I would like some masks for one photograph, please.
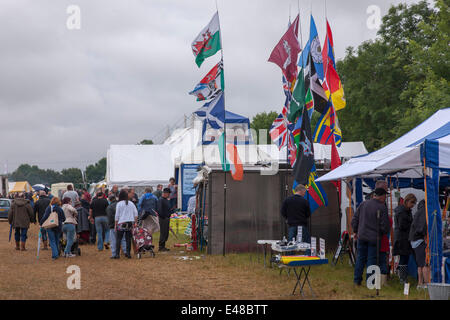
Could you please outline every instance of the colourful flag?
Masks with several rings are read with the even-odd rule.
[[[218,52],[221,48],[220,29],[220,25],[218,13],[217,11],[207,26],[203,29],[192,43],[192,47],[193,53],[196,58],[195,61],[199,68],[204,60]]]
[[[308,56],[308,63],[305,70],[305,87],[306,91],[311,90],[312,97],[314,105],[314,110],[315,110],[322,114],[326,113],[327,103],[328,99],[322,86],[319,80],[317,72],[315,67],[315,63],[313,63],[313,59],[311,53]]]
[[[339,76],[336,70],[336,66],[335,62],[333,38],[330,26],[327,20],[327,34],[325,39],[324,48],[322,55],[323,62],[324,66],[324,81],[322,85],[328,98],[331,94],[331,96],[334,107],[336,111],[345,108],[346,104],[343,87]]]
[[[327,196],[323,188],[320,183],[315,181],[317,177],[315,166],[314,166],[310,174],[309,178],[309,182],[307,186],[307,193],[305,196],[309,202],[311,213],[315,211],[318,207],[323,206],[328,206],[328,201]]]
[[[310,119],[307,112],[307,108],[303,108],[300,135],[299,143],[297,148],[298,152],[297,157],[293,171],[294,178],[299,184],[308,185],[308,180],[309,174],[314,164],[314,148],[313,144],[311,128]]]
[[[288,119],[291,123],[295,123],[295,119],[300,116],[301,112],[302,112],[302,108],[305,103],[305,88],[303,68],[302,68],[298,75],[296,83],[295,88],[292,94],[292,98],[290,102]],[[312,111],[311,109],[311,115],[312,113],[313,109]]]
[[[338,125],[337,116],[333,106],[329,98],[327,105],[327,110],[324,115],[323,113],[317,122],[314,134],[314,142],[326,145],[335,144],[338,146],[340,146],[342,139],[342,134],[340,129]]]
[[[235,180],[242,181],[243,179],[243,167],[241,159],[240,159],[236,145],[225,142],[225,133],[221,134],[218,144],[221,161],[223,171],[227,172],[231,171],[232,178]]]
[[[283,73],[286,77],[288,82],[292,83],[297,75],[297,63],[298,55],[301,50],[299,45],[297,36],[298,32],[299,14],[294,21],[280,40],[273,50],[268,60],[270,62],[277,64],[281,69]]]
[[[201,101],[216,98],[224,89],[223,63],[221,61],[211,69],[205,77],[201,80],[199,84],[197,84],[193,91],[189,92],[190,95],[194,95],[197,97],[197,101]]]
[[[324,74],[323,65],[323,61],[321,49],[320,42],[318,35],[317,30],[313,16],[311,14],[310,21],[310,35],[309,39],[302,52],[299,63],[300,66],[304,67],[308,64],[309,56],[310,55],[312,56],[312,60],[314,63],[316,71],[317,69],[318,78],[323,81]]]
[[[288,128],[288,122],[285,115],[284,115],[282,111],[274,121],[270,129],[269,134],[273,142],[278,146],[278,147],[280,151],[282,147],[286,145],[287,140]]]
[[[331,170],[333,170],[340,166],[341,164],[341,160],[335,143],[332,143],[331,146]],[[340,180],[336,181],[332,181],[332,182],[336,187],[338,191],[339,197],[340,200],[340,196],[341,184]]]
[[[224,128],[225,118],[225,109],[223,91],[215,98],[209,102],[205,103],[201,108],[194,112],[199,117],[203,118],[202,144],[209,144],[214,141],[207,137],[206,131],[207,127],[211,127],[213,129],[220,129]]]

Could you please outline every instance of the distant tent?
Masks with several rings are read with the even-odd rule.
[[[26,181],[22,181],[18,182],[11,182],[9,185],[9,191],[10,193],[25,192],[32,192],[33,190],[30,184]]]

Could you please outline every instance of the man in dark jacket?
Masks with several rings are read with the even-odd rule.
[[[309,233],[307,227],[309,219],[311,215],[309,204],[307,200],[304,197],[306,190],[305,186],[301,185],[297,185],[295,189],[295,194],[285,199],[282,205],[281,211],[281,215],[287,220],[288,228],[288,240],[291,241],[296,239],[298,227],[302,228],[302,242],[310,243]]]
[[[354,274],[354,283],[361,286],[362,276],[365,266],[377,265],[377,240],[379,249],[381,246],[381,239],[384,234],[388,234],[390,230],[390,225],[387,207],[385,205],[387,191],[383,188],[376,188],[372,199],[364,201],[358,208],[353,218],[351,223],[353,231],[357,236],[357,257]],[[378,221],[377,217],[377,212],[380,213]],[[366,275],[367,279],[370,275]],[[377,235],[377,228],[379,233]]]
[[[411,241],[411,245],[414,251],[416,263],[418,267],[418,289],[422,288],[422,289],[426,288],[426,284],[429,278],[429,267],[426,260],[426,253],[427,229],[426,214],[425,201],[421,200],[418,204],[418,209],[413,218],[409,235],[409,240]]]
[[[160,230],[159,251],[169,251],[169,249],[165,247],[165,244],[168,239],[170,226],[170,217],[171,213],[169,200],[171,190],[168,188],[164,188],[162,195],[158,202],[158,210]]]
[[[102,191],[98,191],[96,198],[93,199],[90,205],[90,211],[89,209],[91,223],[94,222],[97,235],[97,247],[98,251],[103,251],[103,245],[105,245],[105,249],[109,249],[109,231],[108,220],[106,210],[109,204]]]
[[[42,189],[39,193],[39,200],[35,203],[34,210],[35,220],[40,221],[41,221],[46,209],[49,205],[51,200],[47,197],[46,192]],[[47,239],[47,234],[46,229],[41,226],[40,229],[43,242],[43,250],[48,250]]]

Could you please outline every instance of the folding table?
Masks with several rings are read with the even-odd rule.
[[[292,261],[287,264],[280,263],[278,267],[283,268],[293,269],[297,279],[296,283],[293,290],[292,295],[294,295],[298,285],[300,289],[300,293],[303,297],[303,289],[306,282],[307,282],[310,290],[315,298],[315,295],[308,278],[311,266],[317,265],[328,264],[328,259],[309,259],[311,260]],[[301,284],[302,278],[303,273],[304,275],[303,281]],[[297,269],[300,268],[300,272],[298,274]]]

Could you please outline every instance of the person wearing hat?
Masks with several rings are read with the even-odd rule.
[[[171,191],[170,188],[164,188],[161,197],[158,201],[158,213],[159,217],[158,217],[160,228],[159,251],[169,251],[169,249],[165,247],[165,244],[168,239],[170,226],[170,219],[171,211],[169,199]]]
[[[383,188],[376,188],[372,199],[365,201],[361,203],[351,221],[352,228],[357,238],[357,254],[354,275],[354,285],[361,285],[364,268],[373,265],[377,265],[377,254],[378,256],[377,247],[380,248],[382,236],[388,234],[390,231],[390,225],[387,207],[385,204],[387,191]],[[380,212],[380,220],[377,219],[377,212]],[[370,275],[368,273],[366,277],[367,279]],[[379,232],[377,235],[377,228]]]

